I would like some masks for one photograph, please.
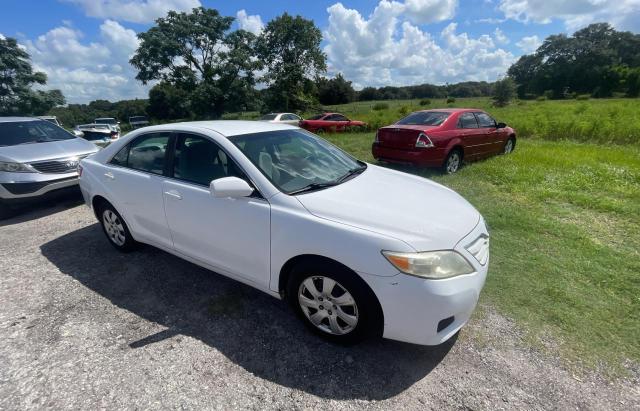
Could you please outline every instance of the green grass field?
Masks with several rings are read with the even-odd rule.
[[[490,225],[492,238],[490,271],[482,300],[524,325],[531,341],[545,345],[550,335],[568,361],[594,366],[604,364],[606,369],[617,372],[625,359],[640,360],[640,150],[636,145],[606,146],[573,142],[520,138],[515,152],[508,156],[501,156],[468,165],[455,175],[445,176],[436,171],[406,168],[400,170],[430,178],[456,190],[480,210]],[[347,134],[326,134],[325,137],[362,160],[374,162],[370,150],[373,133],[351,133]]]

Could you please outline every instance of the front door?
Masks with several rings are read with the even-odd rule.
[[[215,142],[208,138],[189,134],[178,134],[176,141],[176,146],[172,169],[169,173],[171,177],[162,182],[166,217],[172,236],[175,250],[183,254],[233,275],[242,277],[262,287],[268,287],[270,276],[270,204],[259,196],[240,198],[214,198],[209,191],[209,185],[211,181],[219,178],[233,176],[246,179],[246,177],[236,164]]]

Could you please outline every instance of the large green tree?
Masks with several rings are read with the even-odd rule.
[[[640,35],[627,32],[619,32],[606,23],[595,23],[575,32],[571,37],[563,34],[549,36],[533,54],[522,56],[508,71],[509,76],[514,79],[518,86],[518,94],[522,97],[547,93],[558,99],[574,93],[588,93],[598,97],[610,96],[616,90],[624,91],[626,83],[622,74],[626,73],[621,67],[640,67]]]
[[[37,85],[45,85],[47,80],[46,73],[34,71],[31,64],[29,54],[19,46],[16,40],[12,38],[0,38],[0,115],[39,115],[47,113],[51,108],[66,103],[61,90],[42,91],[32,89]]]
[[[286,13],[268,22],[259,39],[257,51],[259,59],[266,65],[267,71],[261,80],[269,86],[266,95],[268,105],[270,109],[291,111],[308,109],[315,101],[315,88],[312,80],[326,71],[326,56],[320,49],[322,34],[319,28],[312,21],[299,16],[293,16]]]
[[[137,79],[145,83],[155,80],[160,80],[187,93],[191,111],[198,117],[219,117],[224,111],[235,111],[247,109],[255,101],[255,72],[261,68],[262,64],[255,56],[256,36],[244,30],[230,31],[234,18],[221,16],[217,10],[199,7],[193,9],[190,13],[170,11],[166,17],[156,20],[156,25],[147,31],[139,34],[140,45],[130,62],[138,71]]]
[[[349,103],[355,99],[355,91],[352,86],[352,82],[345,79],[340,72],[335,78],[329,79],[322,77],[318,78],[316,82],[318,91],[318,98],[320,103],[326,105],[331,105]]]

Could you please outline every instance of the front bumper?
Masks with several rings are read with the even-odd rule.
[[[441,280],[429,280],[400,273],[392,278],[359,273],[371,287],[378,298],[384,315],[384,328],[383,337],[395,340],[424,345],[438,345],[448,340],[463,326],[467,323],[475,308],[488,271],[488,259],[485,265],[481,265],[464,247],[482,235],[489,235],[482,218],[477,226],[453,248],[460,253],[477,269],[474,273]]]
[[[75,171],[70,173],[58,174],[26,173],[0,173],[0,200],[4,203],[18,203],[26,200],[35,199],[54,191],[78,185],[78,175]]]

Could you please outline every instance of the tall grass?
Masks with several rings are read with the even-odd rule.
[[[515,129],[519,137],[538,138],[549,140],[568,140],[604,144],[629,144],[640,145],[640,99],[605,99],[548,101],[519,101],[502,108],[493,107],[490,100],[486,98],[470,98],[448,103],[444,99],[432,100],[429,109],[460,107],[479,108],[487,111],[499,121],[505,122]],[[396,100],[384,102],[389,106],[384,110],[373,110],[374,102],[359,102],[328,107],[334,111],[341,112],[354,119],[362,120],[368,123],[368,129],[372,131],[380,127],[394,123],[402,117],[404,112],[425,109],[418,100]]]

